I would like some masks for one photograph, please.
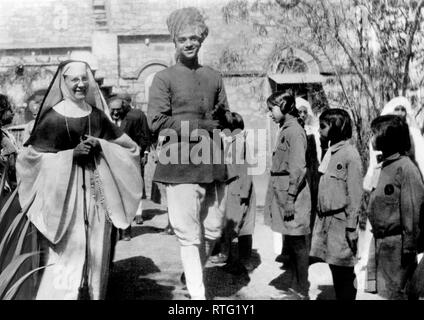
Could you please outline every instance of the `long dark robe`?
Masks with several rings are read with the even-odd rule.
[[[123,134],[121,130],[112,123],[106,116],[103,111],[93,107],[90,115],[80,118],[74,118],[66,117],[60,114],[52,108],[43,117],[38,124],[35,130],[25,145],[32,145],[37,151],[42,152],[54,153],[75,148],[86,134],[107,140],[112,140],[118,138]],[[47,241],[42,234],[41,235],[31,223],[28,229],[23,252],[28,252],[35,251],[40,249],[45,250]],[[37,291],[37,287],[43,271],[41,271],[27,280],[24,286],[19,290],[16,299],[34,299]],[[17,276],[21,276],[37,267],[45,265],[47,259],[46,252],[42,251],[41,257],[37,256],[29,260],[21,267]],[[17,198],[13,201],[14,207],[15,215],[21,210]]]

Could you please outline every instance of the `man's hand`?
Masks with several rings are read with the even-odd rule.
[[[218,120],[199,120],[199,128],[202,129],[207,130],[205,131],[211,132],[215,129],[221,129],[221,126]]]
[[[284,221],[289,221],[294,220],[295,210],[294,198],[293,197],[289,195],[287,200],[284,206]]]
[[[352,229],[346,229],[346,239],[348,244],[354,255],[358,254],[357,253],[358,247],[358,234],[356,230]]]

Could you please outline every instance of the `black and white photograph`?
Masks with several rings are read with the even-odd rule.
[[[184,319],[223,315],[258,317],[257,300],[267,300],[267,306],[278,306],[278,301],[317,300],[349,301],[360,300],[424,300],[424,55],[424,0],[0,0],[0,300],[94,300],[123,301],[138,300],[167,302],[158,308],[164,314]]]

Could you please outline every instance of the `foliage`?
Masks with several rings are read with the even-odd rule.
[[[331,63],[336,75],[342,94],[338,97],[342,103],[351,113],[357,132],[356,141],[359,150],[367,151],[369,134],[369,124],[372,118],[378,115],[383,105],[392,98],[399,95],[406,95],[408,90],[413,87],[410,75],[410,66],[418,57],[413,53],[419,51],[420,43],[417,39],[422,39],[423,35],[420,30],[422,1],[418,4],[413,1],[335,1],[323,0],[315,1],[303,0],[297,8],[304,16],[309,36],[308,41],[314,42]],[[368,152],[362,152],[364,166],[367,165]]]
[[[232,48],[225,48],[222,53],[219,59],[219,65],[221,70],[239,70],[243,68],[244,60],[244,59],[243,55],[238,52],[239,51]]]
[[[17,188],[12,192],[4,193],[6,179],[2,179],[0,187],[2,191],[0,198],[2,205],[0,213],[0,299],[11,300],[18,294],[20,289],[27,292],[22,292],[22,297],[31,298],[32,290],[34,289],[33,285],[36,281],[34,274],[43,267],[38,267],[39,261],[39,253],[35,249],[36,238],[36,233],[32,232],[32,227],[24,212],[19,212],[20,209],[17,201]],[[5,177],[7,170],[7,165],[2,170],[2,177]]]
[[[222,12],[224,20],[227,24],[232,22],[235,21],[244,21],[248,19],[250,15],[248,1],[246,0],[231,0],[227,5],[222,8]]]
[[[223,49],[220,55],[218,62],[218,68],[223,71],[236,71],[245,70],[247,63],[248,58],[253,55],[255,55],[257,51],[261,49],[261,44],[253,42],[247,35],[243,30],[238,33],[237,39],[231,43],[231,45]]]
[[[3,93],[8,95],[14,104],[18,101],[25,101],[35,92],[37,88],[34,88],[33,85],[37,80],[42,79],[48,76],[46,70],[42,68],[36,67],[25,67],[22,74],[17,74],[16,70],[17,66],[15,67],[9,67],[4,71],[0,73],[0,88],[2,88]],[[16,94],[10,93],[6,91],[9,89],[18,86],[23,89],[22,90],[23,97],[15,97]]]
[[[265,63],[266,70],[272,70],[278,62],[285,58],[281,56],[285,49],[292,46],[308,52],[314,52],[324,57],[334,72],[334,91],[330,96],[331,103],[349,109],[357,132],[356,139],[358,150],[367,151],[369,135],[369,123],[380,111],[383,106],[392,98],[399,95],[407,95],[410,90],[414,90],[424,82],[424,78],[419,70],[424,71],[424,47],[421,10],[423,6],[424,0],[419,1],[399,0],[384,1],[374,0],[301,0],[297,1],[275,0],[257,0],[253,2],[234,0],[229,2],[223,10],[228,17],[237,17],[237,21],[251,24],[253,31],[263,30],[261,36],[269,37],[271,29],[275,43]],[[243,51],[241,49],[231,54],[236,66],[244,57]],[[368,165],[368,152],[361,152],[364,166]],[[226,19],[230,22],[236,19]],[[245,12],[248,7],[249,15]]]
[[[225,9],[226,15],[232,19],[224,20],[228,23],[240,22],[244,16],[244,23],[249,23],[257,37],[273,38],[274,46],[265,62],[265,70],[276,70],[275,66],[285,58],[282,54],[287,48],[295,47],[309,53],[326,61],[334,74],[325,84],[327,97],[331,105],[347,109],[352,117],[355,129],[354,140],[361,155],[364,169],[368,167],[368,143],[370,136],[370,121],[379,114],[383,106],[391,99],[400,95],[409,96],[414,104],[424,104],[410,95],[424,84],[424,31],[423,14],[424,0],[301,0],[297,1],[281,0],[257,0],[252,2],[238,0],[229,2]],[[416,115],[423,112],[422,107],[416,109]],[[244,13],[247,5],[249,14]]]

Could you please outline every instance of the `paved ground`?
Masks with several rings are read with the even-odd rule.
[[[143,214],[145,221],[143,225],[139,226],[133,224],[131,241],[119,241],[117,245],[112,272],[109,284],[108,299],[133,299],[156,300],[187,299],[187,292],[180,281],[182,270],[179,253],[179,247],[175,236],[167,235],[161,233],[167,224],[167,218],[166,205],[160,206],[147,199],[144,204]],[[286,288],[288,273],[280,268],[281,264],[274,261],[276,256],[273,246],[273,236],[270,228],[264,225],[262,207],[264,202],[268,177],[264,175],[254,177],[257,200],[257,211],[255,231],[253,238],[253,260],[256,267],[247,277],[235,277],[225,273],[219,265],[207,264],[205,273],[207,293],[212,299],[270,299],[271,295]],[[332,286],[331,274],[327,265],[323,263],[315,263],[309,267],[310,295],[312,299],[334,299],[334,292]],[[146,193],[149,198],[152,175],[154,171],[154,161],[150,158],[145,170]],[[361,289],[364,280],[364,273],[360,271],[361,265],[357,265],[358,284]],[[376,299],[375,295],[365,294],[359,289],[357,299]],[[359,248],[360,254],[366,251],[365,240],[362,234],[360,238]]]
[[[130,299],[157,300],[188,299],[187,292],[180,281],[182,266],[180,261],[178,244],[175,236],[161,234],[167,223],[167,212],[147,199],[143,213],[146,221],[141,226],[133,225],[131,241],[119,241],[117,245],[113,267],[108,290],[108,299]],[[217,300],[222,299],[269,299],[272,294],[285,289],[287,272],[281,269],[281,264],[275,262],[275,254],[273,249],[272,234],[269,228],[263,224],[263,211],[259,206],[257,215],[253,246],[254,250],[253,260],[256,267],[248,277],[237,277],[229,275],[222,270],[221,266],[208,263],[206,270],[206,286],[210,297]],[[322,263],[314,263],[309,270],[309,279],[311,283],[310,295],[312,299],[334,299],[331,276],[328,266]],[[357,299],[375,299],[376,296],[363,293],[360,289]],[[363,274],[359,272],[359,284],[363,282]]]

